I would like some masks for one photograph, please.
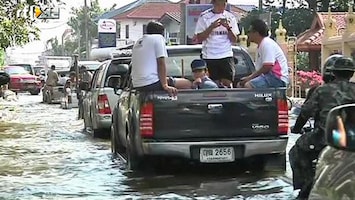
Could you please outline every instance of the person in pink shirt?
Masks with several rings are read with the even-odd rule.
[[[265,22],[260,19],[256,19],[251,22],[250,28],[248,32],[248,37],[250,41],[255,43],[258,45],[256,63],[256,71],[250,75],[241,79],[240,85],[247,88],[267,88],[286,87],[289,83],[289,75],[287,59],[283,51],[280,47],[274,40],[269,37],[269,30]]]

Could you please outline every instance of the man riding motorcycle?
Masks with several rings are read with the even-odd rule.
[[[312,186],[315,171],[313,161],[318,158],[318,155],[325,146],[325,138],[324,134],[326,118],[328,113],[333,107],[347,103],[355,102],[355,84],[349,82],[355,71],[355,65],[351,58],[347,58],[337,55],[328,58],[324,67],[323,77],[325,84],[316,88],[309,98],[303,105],[295,125],[290,132],[295,133],[301,133],[304,125],[310,117],[314,117],[314,128],[313,132],[308,132],[304,134],[297,140],[295,145],[291,149],[289,153],[291,167],[293,171],[293,183],[294,189],[301,189],[298,199],[307,199]]]

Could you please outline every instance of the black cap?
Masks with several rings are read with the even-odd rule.
[[[207,67],[207,65],[205,61],[201,59],[196,59],[192,61],[191,64],[191,69],[192,71],[200,69],[206,69]]]

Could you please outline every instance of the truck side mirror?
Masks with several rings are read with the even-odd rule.
[[[355,151],[355,103],[353,104],[347,104],[335,107],[328,114],[326,125],[326,141],[328,145],[338,149],[341,149],[349,151]]]
[[[109,87],[113,88],[115,91],[119,89],[121,89],[121,76],[119,75],[112,75],[108,77],[106,85]]]

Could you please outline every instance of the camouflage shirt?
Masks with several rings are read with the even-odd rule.
[[[318,116],[318,120],[314,123],[315,132],[318,132],[324,135],[325,125],[328,113],[333,108],[339,105],[350,103],[355,103],[355,84],[344,80],[341,81],[337,80],[333,81],[333,82],[322,85],[315,89],[309,100],[306,101],[302,106],[300,115],[306,118]]]

